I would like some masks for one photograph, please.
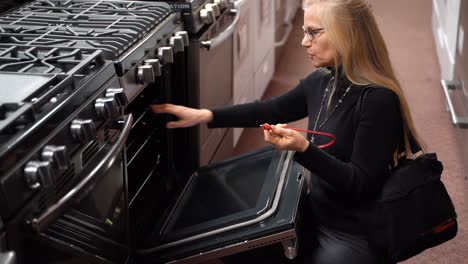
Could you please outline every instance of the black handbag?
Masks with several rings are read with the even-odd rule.
[[[370,208],[368,217],[369,223],[368,235],[370,244],[378,249],[386,255],[390,261],[397,262],[405,260],[422,252],[427,249],[441,244],[455,237],[458,229],[456,212],[450,197],[441,179],[443,168],[435,153],[425,153],[413,159],[400,159],[397,166],[392,168],[390,175],[376,201]],[[359,111],[367,89],[366,87],[359,99],[356,111]]]

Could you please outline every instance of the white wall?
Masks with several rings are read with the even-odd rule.
[[[435,41],[437,53],[441,70],[441,79],[448,80],[452,80],[454,76],[455,57],[457,46],[458,24],[459,23],[460,3],[461,0],[433,0],[433,4],[432,25]]]

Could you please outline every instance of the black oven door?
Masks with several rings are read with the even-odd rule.
[[[175,206],[163,225],[152,232],[145,243],[147,248],[138,251],[141,258],[138,263],[193,263],[229,255],[266,245],[281,242],[290,253],[289,257],[293,257],[296,243],[297,212],[303,188],[303,168],[292,160],[293,152],[276,151],[270,147],[253,152],[202,168],[194,173]]]
[[[85,155],[89,157],[87,165],[81,173],[72,177],[61,177],[77,181],[69,191],[59,200],[31,222],[31,226],[39,235],[34,237],[39,239],[40,245],[30,245],[30,252],[21,256],[26,259],[20,263],[69,263],[71,257],[80,263],[125,263],[130,256],[129,237],[128,204],[126,195],[127,191],[126,149],[125,145],[132,126],[132,115],[128,115],[123,120],[109,122],[102,127],[98,133],[97,138],[93,141],[77,155],[85,159]],[[73,175],[73,169],[68,171]]]

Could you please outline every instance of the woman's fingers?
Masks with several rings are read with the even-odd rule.
[[[285,128],[288,126],[285,124],[277,124],[279,125],[275,125],[271,126],[272,130],[271,128],[272,133],[276,134],[277,135],[282,137],[286,137],[291,136],[292,130]]]
[[[150,105],[151,110],[156,113],[169,113],[171,114],[175,112],[175,108],[178,107],[172,104],[153,104],[155,105]]]

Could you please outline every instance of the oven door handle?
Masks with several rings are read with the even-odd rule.
[[[38,217],[31,220],[30,223],[33,230],[39,233],[44,231],[48,226],[59,218],[75,201],[79,199],[78,197],[82,197],[83,193],[95,182],[99,180],[99,176],[103,175],[113,164],[123,148],[127,139],[132,126],[133,116],[130,114],[124,117],[121,133],[116,141],[102,159],[97,164],[86,176],[82,177],[82,180],[58,201],[47,209]]]
[[[466,117],[461,117],[457,116],[452,100],[450,95],[450,91],[448,90],[452,90],[457,89],[459,82],[455,81],[453,81],[441,80],[442,87],[445,95],[448,108],[451,117],[452,123],[454,126],[462,128],[468,128],[468,118]]]
[[[213,49],[220,45],[221,44],[227,39],[232,36],[235,30],[235,28],[239,21],[240,15],[240,11],[237,9],[231,9],[230,12],[231,16],[235,14],[235,17],[232,23],[221,33],[217,36],[210,40],[205,41],[201,41],[201,47],[206,49],[208,50]]]

